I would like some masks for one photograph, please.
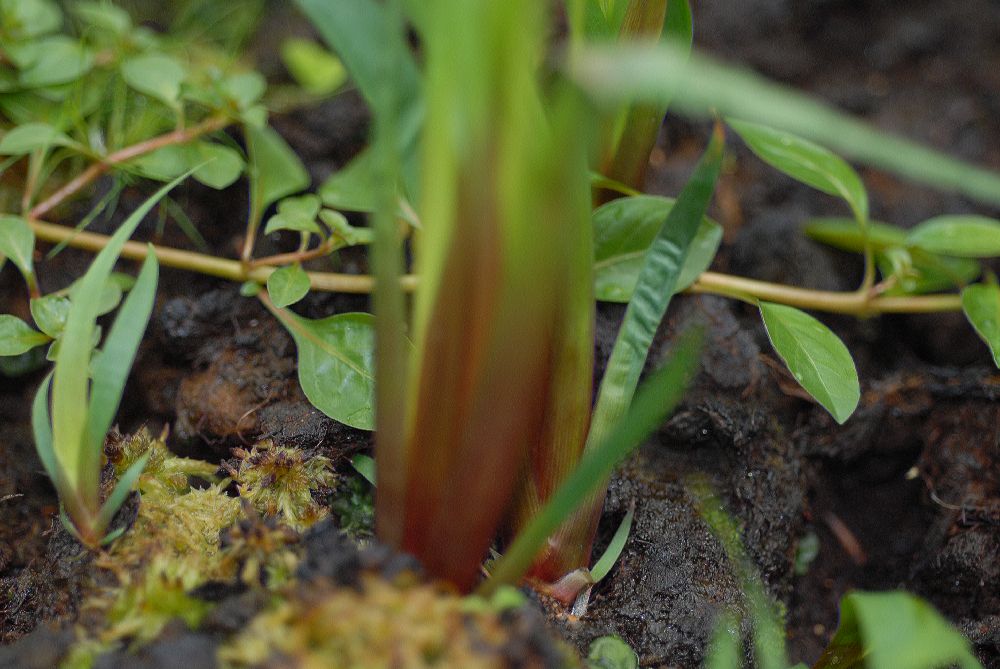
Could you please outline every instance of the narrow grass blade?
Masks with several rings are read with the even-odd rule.
[[[32,405],[32,425],[37,453],[45,470],[57,491],[62,495],[62,490],[65,482],[54,450],[49,408],[49,396],[53,374],[49,373],[44,379],[38,389]]]
[[[551,535],[580,505],[599,490],[618,463],[657,429],[682,398],[688,382],[698,367],[702,338],[700,330],[690,330],[679,339],[665,364],[653,373],[636,395],[627,413],[612,426],[606,437],[585,453],[578,467],[563,483],[528,526],[522,531],[496,564],[489,580],[480,587],[480,594],[486,597],[500,585],[517,583]]]
[[[101,351],[94,359],[90,403],[88,413],[84,456],[92,460],[82,469],[86,471],[99,470],[101,453],[105,437],[117,412],[125,385],[153,307],[158,279],[158,263],[151,244],[147,255],[134,286],[125,299]]]
[[[598,583],[605,578],[619,558],[623,551],[631,531],[634,515],[634,505],[627,512],[604,552],[591,569],[590,573],[594,583]]]
[[[704,117],[714,114],[737,117],[797,134],[848,157],[894,172],[902,176],[940,189],[956,191],[990,204],[1000,204],[1000,174],[969,164],[871,126],[791,88],[773,83],[754,73],[736,67],[724,65],[704,55],[687,53],[681,48],[661,44],[656,46],[612,47],[591,47],[578,50],[568,68],[571,76],[597,98],[612,104],[638,99],[671,102],[672,108],[693,117]]]
[[[55,454],[69,485],[81,495],[89,506],[96,510],[97,500],[98,471],[82,469],[86,464],[95,462],[93,456],[83,453],[88,406],[88,376],[93,340],[103,287],[125,243],[145,216],[165,194],[189,175],[185,174],[161,188],[126,219],[91,263],[90,267],[72,292],[73,305],[68,315],[55,367],[52,392],[53,440]]]

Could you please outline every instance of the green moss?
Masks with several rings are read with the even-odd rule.
[[[233,451],[239,460],[235,468],[231,468],[230,473],[238,485],[240,495],[251,503],[257,511],[269,517],[280,516],[289,526],[301,531],[326,515],[326,510],[315,502],[312,494],[330,489],[334,484],[335,478],[329,459],[318,455],[308,459],[300,449],[274,445],[271,441],[264,441],[252,447],[251,451],[239,450]]]

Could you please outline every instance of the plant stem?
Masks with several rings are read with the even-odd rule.
[[[857,291],[845,292],[812,290],[713,272],[704,272],[685,292],[699,294],[712,294],[750,301],[764,300],[804,309],[866,317],[886,313],[931,313],[961,310],[961,297],[957,294],[939,294],[879,297],[874,291],[862,292]],[[249,268],[239,261],[162,246],[154,246],[159,262],[163,265],[241,282],[252,281],[263,284],[276,268],[257,264]],[[63,242],[73,247],[97,252],[107,244],[109,237],[32,219],[31,224],[38,239],[55,243]],[[314,290],[360,294],[371,293],[374,288],[374,278],[368,275],[316,272],[307,272]],[[122,257],[142,261],[147,255],[146,243],[130,241],[123,248]],[[400,284],[404,291],[414,291],[419,280],[415,274],[400,276]]]
[[[332,240],[328,240],[311,249],[300,248],[298,251],[273,255],[262,258],[251,260],[249,263],[252,268],[263,266],[278,266],[290,264],[296,262],[302,262],[327,255],[334,250],[334,244]]]
[[[199,137],[222,129],[230,123],[230,119],[222,116],[213,116],[190,128],[175,130],[139,143],[124,148],[108,155],[99,162],[93,164],[32,209],[27,215],[30,220],[38,219],[43,216],[117,165],[167,146],[187,143]]]
[[[238,282],[251,281],[263,284],[276,268],[263,266],[249,268],[239,261],[221,258],[210,255],[157,245],[153,247],[161,265],[192,271]],[[73,247],[95,252],[107,245],[109,236],[81,231],[32,219],[30,223],[38,239],[55,243],[64,242]],[[374,278],[368,275],[362,275],[314,272],[308,272],[313,290],[361,294],[370,293],[374,287]],[[142,242],[130,241],[124,245],[121,257],[142,261],[148,254],[148,245]],[[412,291],[417,283],[415,275],[400,277],[403,290]]]

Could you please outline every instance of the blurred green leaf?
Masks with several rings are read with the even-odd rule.
[[[193,177],[198,181],[210,187],[220,190],[226,188],[237,180],[242,173],[245,165],[242,157],[235,149],[216,143],[204,141],[196,141],[188,144],[166,146],[133,160],[127,163],[145,177],[162,181],[168,181],[185,172],[193,170]]]
[[[743,665],[742,640],[739,619],[730,612],[726,611],[718,617],[707,649],[704,664],[704,669],[740,669]]]
[[[358,313],[341,314],[319,320],[306,319],[282,309],[277,315],[294,338],[298,351],[298,373],[300,384],[307,398],[315,407],[334,420],[359,429],[370,430],[374,429],[374,318],[370,314]]]
[[[34,234],[29,224],[23,218],[7,215],[0,215],[0,257],[6,257],[16,266],[29,284],[33,285],[34,281],[33,255],[35,242]]]
[[[320,209],[320,200],[316,195],[309,194],[300,196],[285,198],[278,203],[277,213],[268,220],[263,233],[268,234],[282,230],[290,230],[318,234],[322,234],[322,230],[316,222]]]
[[[132,21],[130,15],[122,8],[106,2],[100,2],[77,0],[68,6],[73,14],[84,23],[93,28],[108,31],[119,36],[126,35],[132,27]]]
[[[300,264],[296,263],[278,269],[269,275],[267,282],[267,288],[269,296],[277,307],[286,307],[299,301],[307,294],[310,288],[310,281],[309,277]]]
[[[925,600],[906,592],[890,592],[876,593],[854,592],[842,598],[840,621],[837,632],[813,669],[936,669],[940,667],[957,665],[963,669],[983,669],[972,652],[968,640],[956,630]]]
[[[586,661],[588,669],[639,669],[638,657],[634,650],[622,639],[616,636],[602,636],[591,642]]]
[[[838,423],[844,423],[854,411],[860,399],[860,387],[855,365],[848,349],[836,335],[818,320],[804,312],[789,306],[760,301],[759,307],[770,341],[794,377],[805,390],[830,412]]]
[[[917,225],[907,236],[907,243],[933,253],[968,258],[984,258],[1000,256],[1000,221],[982,216],[970,215],[948,215],[933,218]]]
[[[53,32],[60,28],[62,21],[62,15],[58,5],[50,0],[0,0],[0,42],[7,41],[15,41],[38,36]]]
[[[764,124],[808,139],[855,160],[883,168],[939,189],[955,190],[989,203],[1000,204],[1000,174],[962,162],[942,153],[893,135],[849,116],[792,88],[774,83],[750,71],[722,64],[707,56],[696,53],[689,55],[684,48],[662,43],[657,45],[611,46],[585,46],[568,61],[569,75],[601,104],[614,105],[633,100],[661,101],[670,99],[672,109],[694,117],[731,116],[750,122]]]
[[[33,329],[25,322],[10,314],[0,314],[0,356],[14,356],[19,355],[35,347],[52,341],[50,337]]]
[[[64,328],[71,304],[69,299],[58,295],[48,295],[30,300],[30,310],[36,326],[47,335],[53,338],[59,338]]]
[[[970,285],[962,291],[962,307],[967,318],[979,335],[988,346],[998,367],[1000,367],[1000,289],[995,283]]]
[[[290,38],[283,43],[281,50],[282,60],[293,78],[307,91],[316,95],[326,95],[332,93],[342,86],[347,79],[347,72],[344,66],[336,56],[314,41],[301,38]]]
[[[176,107],[180,94],[181,86],[186,76],[185,68],[178,60],[170,56],[155,53],[141,55],[130,59],[122,63],[121,70],[123,76],[128,85],[139,92],[159,100],[172,107]]]
[[[46,149],[57,146],[76,147],[81,146],[65,134],[45,123],[31,122],[16,127],[8,131],[0,141],[0,155],[17,155],[26,154],[39,149]]]
[[[352,456],[351,463],[353,468],[372,485],[376,485],[376,464],[374,460],[371,456],[360,454]]]
[[[268,126],[258,128],[248,124],[245,128],[251,162],[252,199],[254,208],[263,211],[267,206],[283,197],[296,193],[308,187],[310,180],[309,174],[295,152],[291,149],[280,135]]]
[[[239,110],[247,110],[262,97],[266,89],[266,82],[261,74],[251,71],[229,75],[223,79],[221,86],[223,91]]]
[[[614,302],[626,302],[630,300],[645,259],[646,252],[675,204],[672,198],[641,195],[614,200],[596,209],[593,214],[595,270],[595,295],[598,300]],[[721,226],[707,218],[703,218],[696,231],[677,281],[675,293],[685,289],[711,264],[722,238]]]
[[[373,187],[376,181],[376,168],[370,151],[364,151],[344,167],[331,175],[321,186],[318,192],[324,205],[336,209],[349,211],[370,212],[374,209]]]
[[[75,81],[90,70],[93,65],[93,54],[76,40],[64,35],[56,35],[13,48],[8,48],[8,54],[18,65],[20,69],[18,80],[21,86],[28,88],[48,87]]]
[[[757,156],[772,166],[793,178],[824,192],[844,199],[851,208],[857,220],[862,224],[867,223],[869,212],[868,196],[860,177],[844,160],[819,145],[786,132],[762,125],[727,118],[727,123],[735,130]]]
[[[320,219],[327,225],[333,235],[341,240],[345,246],[368,244],[373,243],[374,232],[371,228],[363,227],[357,227],[350,225],[345,216],[339,212],[328,209],[322,209],[319,215]]]

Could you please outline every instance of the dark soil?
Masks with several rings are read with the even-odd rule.
[[[716,297],[681,297],[659,335],[652,365],[677,331],[693,321],[705,324],[709,338],[701,372],[680,410],[612,481],[604,525],[613,529],[631,503],[637,505],[633,535],[617,568],[595,590],[588,613],[579,620],[557,615],[552,622],[583,649],[599,634],[618,633],[638,650],[643,666],[696,667],[719,612],[746,609],[740,580],[700,514],[688,481],[703,474],[741,526],[743,543],[770,594],[786,608],[790,660],[813,662],[836,628],[838,598],[851,589],[907,589],[927,597],[969,637],[986,666],[1000,667],[1000,382],[985,348],[959,316],[888,317],[862,322],[844,318],[823,318],[843,337],[857,360],[864,395],[858,413],[843,427],[805,398],[775,356],[753,309]],[[1000,4],[990,0],[951,2],[884,0],[700,0],[694,3],[697,42],[710,52],[811,92],[880,126],[1000,170]],[[264,310],[226,283],[169,270],[162,275],[157,307],[120,416],[122,429],[171,427],[170,445],[176,452],[220,462],[235,448],[266,438],[324,454],[342,468],[347,455],[370,446],[370,436],[329,420],[306,402],[295,380],[294,343]],[[0,377],[0,643],[21,642],[0,650],[0,667],[52,667],[74,639],[66,626],[77,614],[80,581],[88,566],[56,520],[57,502],[32,449],[28,407],[40,376]],[[792,182],[756,160],[733,138],[734,163],[723,177],[712,214],[727,231],[716,270],[824,289],[851,289],[861,275],[858,261],[808,242],[798,230],[810,216],[843,214],[837,201]],[[276,126],[305,158],[317,181],[344,163],[363,143],[368,120],[355,97],[346,96],[276,119]],[[208,667],[216,645],[263,605],[249,593],[223,590],[202,595],[221,604],[196,634],[175,626],[137,655],[107,655],[99,667]],[[875,218],[907,226],[943,212],[997,214],[951,194],[944,194],[865,169]],[[222,193],[188,185],[178,199],[217,253],[233,255],[239,246],[246,191],[237,185]],[[666,126],[648,178],[650,192],[677,193],[707,137],[706,126],[673,120]],[[338,537],[328,522],[306,537],[302,577],[342,581],[362,567],[359,553],[336,549]],[[69,250],[38,266],[45,288],[60,287],[82,271],[89,256]],[[307,298],[302,313],[315,316],[367,308],[363,298],[319,295]],[[598,367],[606,361],[623,309],[604,304],[599,311]],[[1,311],[27,316],[20,285],[7,271],[0,278]],[[796,558],[803,538],[819,539],[816,560],[796,571]],[[400,557],[368,555],[368,568],[392,571],[407,565]],[[524,646],[543,656],[547,651],[522,620]],[[349,257],[341,268],[362,271],[364,260]],[[283,249],[278,241],[262,240],[260,253]],[[185,239],[169,227],[166,242],[184,246]],[[123,213],[143,196],[133,191],[122,202]]]

